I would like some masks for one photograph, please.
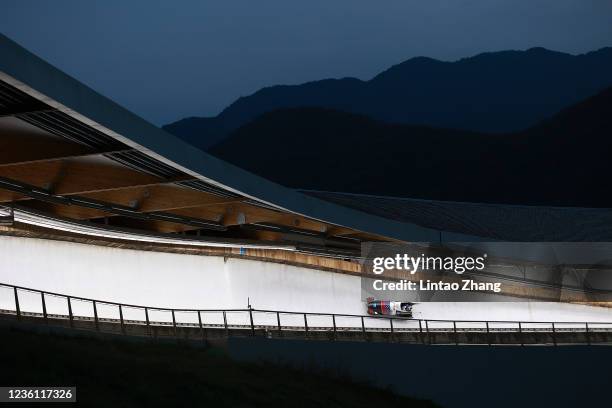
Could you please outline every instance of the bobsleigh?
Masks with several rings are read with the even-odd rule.
[[[412,308],[415,303],[408,302],[404,302],[381,300],[376,300],[373,298],[367,298],[367,313],[371,315],[381,315],[400,316],[405,317],[412,318]]]

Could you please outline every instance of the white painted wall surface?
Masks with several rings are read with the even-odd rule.
[[[360,282],[357,277],[286,265],[228,258],[143,251],[105,247],[49,240],[1,236],[0,241],[0,282],[89,298],[141,305],[180,308],[246,308],[248,296],[253,306],[260,309],[277,309],[324,312],[334,310],[340,313],[353,313],[363,307],[360,298]]]
[[[216,257],[130,250],[40,239],[0,236],[0,282],[76,296],[140,305],[179,308],[246,308],[248,296],[254,308],[290,311],[365,314],[359,277],[272,263]],[[612,309],[576,305],[532,302],[491,303],[426,303],[415,305],[415,318],[428,319],[555,321],[612,321]],[[23,310],[40,311],[40,296],[19,293]],[[51,299],[47,302],[50,313],[66,313],[66,299]],[[0,308],[14,308],[12,292],[0,289]],[[75,302],[73,308],[76,314],[91,315],[91,305]],[[117,317],[117,310],[100,306],[100,316]],[[140,312],[125,310],[125,318],[141,319]],[[303,319],[284,317],[283,324],[301,324]],[[220,323],[221,315],[212,314],[206,318]],[[180,316],[181,321],[196,321],[193,315]],[[357,321],[344,320],[337,324],[358,325]],[[152,319],[167,320],[168,316],[152,316]],[[264,321],[274,324],[275,316]],[[321,317],[319,324],[326,324]]]

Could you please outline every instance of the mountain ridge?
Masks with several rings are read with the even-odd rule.
[[[227,134],[264,113],[283,108],[298,107],[322,107],[366,115],[378,120],[393,123],[416,124],[497,133],[516,131],[529,127],[567,106],[587,97],[612,84],[612,46],[576,55],[535,47],[524,51],[514,50],[482,53],[453,61],[442,61],[426,57],[415,57],[394,65],[365,81],[350,77],[312,81],[297,85],[275,85],[263,88],[247,96],[240,97],[215,117],[191,117],[163,126],[166,130],[201,148],[206,149],[223,139]]]

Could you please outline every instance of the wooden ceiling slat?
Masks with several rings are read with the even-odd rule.
[[[48,160],[56,160],[62,158],[85,155],[95,153],[94,150],[83,145],[73,143],[49,134],[37,128],[13,118],[9,119],[3,118],[0,122],[0,166]]]
[[[78,206],[70,206],[32,200],[22,205],[24,206],[62,217],[78,220],[86,220],[96,218],[102,218],[113,214],[101,210]]]
[[[281,225],[288,227],[293,227],[320,233],[326,231],[327,225],[321,222],[307,219],[301,216],[288,213],[284,213],[244,203],[233,203],[226,205],[211,205],[204,208],[190,208],[173,211],[175,213],[186,216],[198,217],[206,215],[207,217],[216,216],[221,216],[223,224],[227,226],[234,226],[243,224],[264,223],[271,223]]]
[[[155,185],[147,187],[140,187],[127,189],[105,191],[85,194],[81,196],[101,201],[113,203],[131,207],[143,212],[169,211],[183,208],[200,207],[215,205],[222,205],[240,202],[240,199],[230,199],[199,191],[174,185]]]
[[[178,233],[187,231],[198,230],[198,227],[176,223],[157,220],[148,220],[132,219],[120,216],[118,217],[113,217],[110,221],[111,225],[115,226],[152,231],[162,233]]]
[[[19,193],[7,190],[1,189],[0,190],[0,203],[7,203],[11,202],[25,199],[29,199],[30,198],[26,196]]]
[[[169,181],[161,178],[136,171],[120,165],[74,160],[62,160],[28,164],[0,166],[0,177],[14,180],[47,189],[53,185],[53,193],[60,195],[80,195],[88,193],[109,190],[146,186],[169,183]]]

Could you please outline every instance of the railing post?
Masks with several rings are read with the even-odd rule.
[[[587,345],[591,346],[590,334],[588,322],[585,322],[586,333]]]
[[[173,327],[174,337],[178,337],[177,332],[177,327],[176,322],[175,313],[174,309],[171,309],[172,321]]]
[[[145,318],[147,330],[148,335],[151,336],[152,334],[152,329],[151,329],[149,316],[148,309],[147,307],[144,308],[145,314]]]
[[[48,324],[48,317],[44,292],[41,292],[41,300],[43,315],[44,320],[45,318],[45,323]]]
[[[99,324],[98,314],[97,309],[96,301],[94,300],[93,299],[93,304],[94,320],[96,331],[100,331]]]
[[[21,313],[19,301],[17,288],[13,286],[14,292],[15,309],[16,313],[17,319],[20,319],[21,317]]]
[[[367,341],[366,328],[365,330],[364,318],[362,315],[361,317],[362,335],[363,339]]]
[[[119,304],[119,305],[120,325],[122,334],[126,334],[124,323],[122,308],[122,306],[123,305]]]
[[[68,308],[69,316],[70,327],[73,327],[73,315],[71,303],[71,299],[68,295],[67,298],[67,304]]]
[[[337,334],[337,330],[336,323],[335,314],[332,314],[333,330],[333,335],[335,341],[336,339]]]
[[[525,330],[521,321],[484,321],[486,329],[487,344],[491,346],[495,344],[504,344],[504,341],[494,337],[496,330],[499,335],[507,332],[505,326],[495,326],[491,327],[491,323],[518,324],[518,331],[519,337],[517,342],[522,346],[532,344],[526,336],[529,332],[529,327]],[[71,328],[75,327],[74,320],[84,320],[91,322],[88,317],[82,317],[77,313],[75,317],[72,306],[72,299],[70,295],[57,294],[50,291],[50,295],[60,297],[65,297],[67,302],[69,322]],[[430,330],[428,320],[424,319],[418,319],[419,328],[418,332],[424,344],[426,343],[424,334],[427,334],[429,345],[433,344],[433,341],[438,341],[437,338],[432,339],[432,334],[435,334],[436,329]],[[394,325],[394,321],[395,317],[389,316],[381,316],[383,319],[388,317],[390,325],[390,341],[401,341],[401,331],[408,331],[415,332],[414,326],[411,325],[409,329],[403,329],[401,325],[397,332]],[[554,346],[563,345],[564,338],[563,333],[565,329],[561,328],[561,338],[557,330],[559,322],[540,322],[540,324],[551,324],[551,335]],[[46,292],[38,290],[26,288],[20,289],[36,293],[40,293],[40,297],[42,309],[42,316],[46,324],[49,324],[50,317],[46,303]],[[23,315],[20,305],[19,293],[19,287],[5,284],[8,288],[12,287],[14,292],[15,312],[17,318],[20,319]],[[96,331],[100,331],[100,321],[98,313],[96,300],[81,298],[74,298],[80,301],[91,301],[93,308],[93,319]],[[126,321],[123,314],[123,305],[111,302],[107,303],[101,302],[110,306],[114,305],[118,306],[121,330],[123,334],[127,334]],[[338,328],[335,314],[315,313],[314,316],[322,316],[326,315],[332,317],[333,333],[334,340],[338,339]],[[200,310],[188,310],[191,311],[196,311],[198,315],[198,325],[203,340],[207,339],[207,330],[204,326]],[[162,309],[152,308],[155,310],[166,311],[170,310],[172,315],[172,326],[174,330],[174,335],[178,336],[178,323],[176,317],[176,309]],[[460,339],[457,321],[451,321],[447,320],[438,322],[452,323],[452,324],[455,345],[460,345]],[[136,307],[140,309],[144,308],[147,328],[149,335],[153,334],[148,309],[147,307],[125,305],[129,308]],[[256,336],[253,312],[260,311],[249,306],[249,312],[251,335]],[[584,322],[585,326],[585,340],[587,345],[592,345],[593,338],[592,337],[589,322]],[[304,313],[285,312],[296,316],[303,313],[305,334],[308,338],[310,330],[308,323],[308,313]],[[262,313],[276,313],[277,321],[277,329],[280,336],[282,336],[282,328],[280,316],[280,311],[271,311],[263,310]],[[367,333],[365,325],[365,316],[349,315],[352,317],[359,317],[361,321],[361,330],[364,340],[367,340]],[[227,317],[227,311],[222,311],[226,336],[229,336],[229,327]],[[546,332],[547,328],[531,329],[539,332],[543,331]],[[463,328],[464,332],[469,331],[471,326],[467,326]],[[510,325],[510,334],[515,331]],[[448,342],[452,344],[449,333]],[[267,332],[271,326],[265,326]],[[441,328],[437,330],[443,332],[446,330]],[[483,321],[476,321],[477,325]],[[31,315],[31,313],[26,312],[26,315]],[[426,325],[423,329],[423,321]],[[322,326],[321,331],[325,330]],[[187,332],[184,336],[188,337]],[[561,324],[567,324],[562,321]],[[318,326],[315,325],[315,331]],[[240,312],[244,312],[243,308]],[[597,336],[595,340],[597,343]]]
[[[420,318],[419,320],[419,336],[421,340],[422,343],[425,344],[425,339],[423,335],[423,331],[422,322]]]
[[[201,311],[199,311],[197,312],[198,316],[198,322],[201,334],[201,335],[203,342],[206,338],[206,333],[204,329],[201,317]]]
[[[225,328],[226,337],[229,337],[229,330],[228,326],[227,321],[226,311],[223,311],[224,328]]]

